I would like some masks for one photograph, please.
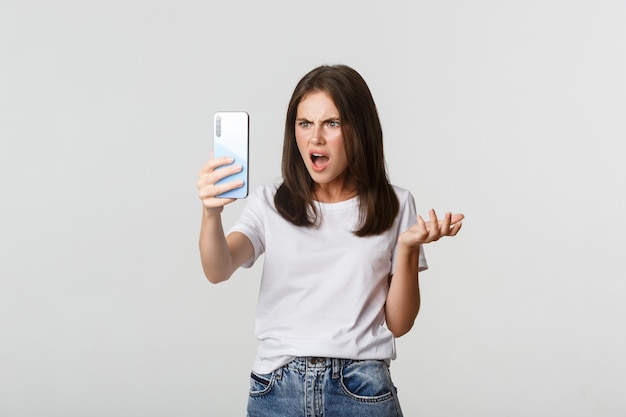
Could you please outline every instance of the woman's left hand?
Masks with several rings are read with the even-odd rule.
[[[426,222],[419,214],[417,217],[417,223],[401,234],[399,238],[399,243],[407,245],[408,247],[415,248],[420,245],[436,241],[445,236],[455,236],[461,228],[462,224],[461,220],[465,218],[463,214],[454,214],[447,212],[442,220],[438,220],[434,208],[429,211],[430,221]]]

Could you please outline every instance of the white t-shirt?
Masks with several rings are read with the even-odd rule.
[[[417,221],[414,198],[407,190],[394,186],[400,205],[399,212],[391,228],[381,235],[357,238],[353,233],[358,224],[359,215],[358,198],[336,203],[317,203],[322,220],[319,227],[298,227],[285,220],[275,209],[274,196],[279,184],[261,186],[249,196],[247,204],[240,218],[229,232],[237,231],[247,235],[254,248],[254,255],[244,263],[244,267],[251,267],[262,253],[265,257],[256,314],[256,335],[260,342],[252,369],[259,373],[269,373],[299,356],[332,357],[350,359],[373,359],[390,360],[396,357],[394,337],[384,325],[385,319],[384,309],[388,288],[388,277],[394,271],[397,237]],[[424,251],[420,250],[419,271],[427,269]]]

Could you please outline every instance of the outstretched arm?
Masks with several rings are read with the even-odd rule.
[[[226,158],[215,159],[211,158],[200,172],[198,180],[198,195],[203,204],[202,220],[199,243],[201,260],[204,273],[208,280],[213,283],[218,283],[229,279],[233,272],[243,264],[253,253],[253,247],[250,241],[244,234],[236,232],[230,234],[226,237],[223,230],[221,215],[224,206],[234,201],[234,199],[215,197],[223,192],[241,187],[242,183],[238,181],[216,185],[219,180],[240,171],[241,167],[236,165],[217,170],[218,167],[232,163],[232,159]]]
[[[241,266],[246,259],[253,255],[253,247],[249,239],[243,234],[239,232],[234,232],[225,237],[221,220],[221,215],[218,213],[211,213],[203,210],[202,222],[199,243],[202,266],[205,275],[211,283],[218,283],[229,279],[233,272]]]

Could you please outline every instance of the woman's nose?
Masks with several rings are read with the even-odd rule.
[[[321,144],[324,142],[322,130],[321,126],[314,126],[310,142],[313,144]]]

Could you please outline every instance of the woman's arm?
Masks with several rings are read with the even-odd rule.
[[[229,279],[233,272],[242,265],[244,261],[253,255],[253,247],[250,241],[244,234],[236,232],[225,237],[221,219],[221,213],[225,205],[235,201],[234,199],[215,197],[223,192],[238,188],[243,185],[240,180],[225,184],[215,185],[219,180],[240,171],[241,167],[237,165],[215,170],[220,166],[232,163],[232,158],[219,158],[214,160],[212,156],[209,161],[202,169],[199,174],[198,185],[198,195],[203,204],[202,220],[199,243],[202,266],[206,277],[211,283],[218,283]]]
[[[234,232],[225,237],[224,234],[220,214],[207,213],[205,209],[203,212],[199,246],[203,271],[208,280],[212,283],[218,283],[229,279],[233,272],[241,266],[246,259],[253,255],[253,247],[249,239],[243,234],[239,232]]]
[[[393,333],[395,337],[399,337],[405,334],[411,329],[418,314],[420,306],[420,298],[418,274],[419,246],[416,250],[400,244],[396,259],[395,273],[390,278],[390,285],[385,307],[387,328]]]
[[[407,333],[412,327],[419,311],[420,305],[420,297],[418,275],[420,245],[439,240],[442,236],[455,236],[461,228],[463,215],[447,213],[442,221],[438,221],[435,212],[430,210],[430,222],[425,222],[421,216],[417,215],[417,223],[401,234],[398,240],[395,269],[394,273],[390,278],[390,285],[385,307],[387,327],[397,338]]]

